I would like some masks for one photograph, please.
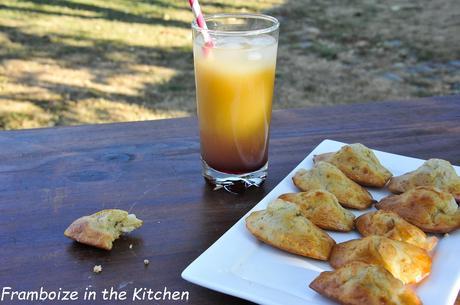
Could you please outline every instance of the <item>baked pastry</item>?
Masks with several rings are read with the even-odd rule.
[[[246,219],[246,226],[251,233],[258,239],[263,242],[288,252],[321,260],[327,260],[331,250],[335,242],[328,234],[319,228],[304,216],[302,214],[296,204],[278,199],[269,204],[266,210],[252,212]]]
[[[308,286],[322,295],[333,299],[343,305],[421,305],[422,303],[412,289],[404,286],[402,282],[395,278],[386,270],[380,266],[368,264],[360,262],[353,262],[343,266],[336,270],[323,272]]]
[[[294,176],[293,179],[294,184],[302,191],[308,191],[321,189],[329,191],[336,196],[341,205],[348,208],[361,209],[366,209],[372,204],[373,200],[369,192],[364,188],[346,177],[338,168],[331,164],[326,162],[317,162],[311,170],[300,169]]]
[[[460,202],[460,179],[450,162],[440,159],[428,159],[424,164],[414,171],[405,174],[400,176],[394,177],[390,180],[388,187],[391,192],[396,193],[401,193],[418,186],[429,186],[437,188],[450,193],[453,195],[457,202]]]
[[[445,233],[450,232],[460,227],[460,210],[454,198],[451,194],[432,187],[428,187],[420,186],[412,189],[400,195],[391,195],[384,198],[376,205],[376,208],[389,211],[393,211],[406,220],[426,232],[441,233]]]
[[[326,161],[336,166],[350,179],[361,185],[375,187],[384,187],[393,174],[381,164],[371,149],[359,143],[352,144],[343,146],[339,151],[332,153],[321,154],[314,157],[314,162]]]
[[[424,249],[430,251],[437,245],[437,237],[427,237],[425,233],[417,227],[406,221],[397,214],[390,211],[378,210],[380,211],[369,212],[358,217],[355,221],[356,228],[363,236],[376,235],[384,236],[394,240],[406,242]]]
[[[405,284],[418,282],[428,275],[431,269],[431,258],[426,251],[416,246],[403,242],[392,240],[383,236],[372,235],[363,238],[352,240],[335,245],[331,253],[330,260],[331,267],[338,268],[354,261],[359,261],[370,264],[380,265],[386,269],[396,278],[400,280]]]
[[[330,192],[323,190],[316,190],[308,192],[290,193],[281,195],[279,198],[296,204],[300,209],[301,213],[316,225],[322,229],[338,231],[351,231],[354,226],[354,221],[355,217],[353,213],[343,208],[339,203],[336,197]]]
[[[107,250],[111,250],[114,241],[123,233],[127,233],[139,228],[143,224],[142,220],[137,219],[135,215],[119,209],[106,209],[91,215],[81,217],[76,220],[65,230],[64,235],[69,238],[81,243]]]

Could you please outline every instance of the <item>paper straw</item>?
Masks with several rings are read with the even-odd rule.
[[[196,19],[198,26],[202,29],[202,33],[205,44],[205,46],[210,47],[214,46],[213,45],[212,39],[207,30],[208,30],[207,26],[200,7],[198,0],[189,0],[189,3],[192,10]]]

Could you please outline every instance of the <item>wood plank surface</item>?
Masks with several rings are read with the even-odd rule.
[[[200,171],[198,130],[195,118],[15,131],[0,131],[0,284],[18,290],[35,290],[43,286],[47,291],[60,288],[84,292],[86,288],[97,291],[112,287],[129,291],[135,287],[144,287],[159,290],[167,289],[190,292],[187,304],[247,304],[251,303],[190,284],[179,277],[182,270],[215,241],[267,193],[318,144],[326,138],[346,142],[360,142],[374,149],[426,159],[433,157],[445,159],[460,166],[460,95],[407,101],[374,102],[362,104],[274,111],[271,132],[269,177],[264,186],[237,196],[221,191],[213,191],[205,184]],[[106,208],[119,208],[129,210],[145,221],[143,227],[116,242],[111,253],[72,242],[63,236],[63,231],[74,219]],[[91,269],[97,264],[103,265],[102,273],[95,275]],[[181,304],[181,302],[164,301],[153,304]],[[112,304],[100,299],[90,304]],[[149,259],[150,263],[146,268],[143,259]]]

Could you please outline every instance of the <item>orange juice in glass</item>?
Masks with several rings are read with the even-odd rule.
[[[259,186],[267,176],[269,132],[275,74],[279,22],[274,17],[257,14],[221,14],[206,17],[208,29],[205,34],[212,39],[212,47],[206,46],[203,31],[196,23],[192,24],[194,41],[193,45],[197,102],[197,110],[199,122],[203,175],[213,185],[226,187],[238,184],[248,187],[254,185]]]

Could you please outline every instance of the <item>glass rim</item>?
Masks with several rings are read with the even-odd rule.
[[[260,19],[268,21],[273,23],[273,24],[264,28],[252,30],[234,30],[230,31],[226,30],[219,30],[203,29],[198,26],[196,19],[191,23],[193,29],[199,32],[207,32],[211,35],[243,36],[256,35],[270,33],[278,29],[279,27],[279,21],[274,17],[265,14],[237,13],[219,13],[217,14],[211,14],[204,17],[205,21],[207,22],[213,19],[235,18],[252,19]]]

